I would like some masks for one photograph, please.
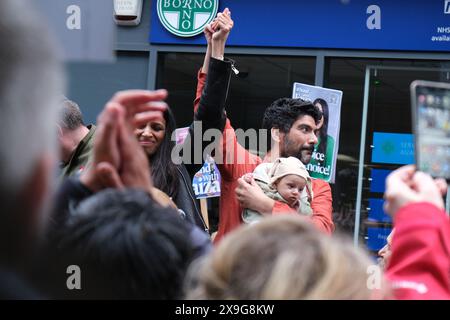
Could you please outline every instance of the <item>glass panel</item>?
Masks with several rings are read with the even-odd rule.
[[[227,57],[234,60],[240,72],[238,76],[232,75],[227,105],[227,113],[235,128],[260,128],[263,112],[267,106],[276,99],[282,97],[291,97],[293,82],[301,82],[314,85],[315,59],[310,57],[288,57],[266,56],[236,55],[227,55]],[[158,66],[157,87],[169,90],[168,102],[175,114],[178,127],[189,125],[192,120],[192,105],[195,95],[197,73],[203,63],[204,54],[180,53],[161,53],[158,58]]]
[[[341,112],[341,125],[339,151],[336,170],[336,183],[332,185],[333,197],[333,217],[337,231],[353,236],[354,229],[359,160],[364,94],[365,71],[367,65],[378,65],[382,67],[398,66],[404,68],[417,68],[423,67],[440,69],[444,67],[445,63],[441,61],[366,59],[332,58],[326,60],[325,87],[344,91]],[[409,82],[410,78],[414,78],[412,70],[409,77],[403,72],[394,70],[387,74],[379,74],[378,84],[372,83],[370,98],[376,101],[369,101],[369,114],[370,122],[375,122],[377,127],[371,127],[369,131],[380,130],[387,130],[392,127],[393,132],[410,132]],[[371,145],[373,133],[367,133],[367,144]],[[369,155],[368,145],[366,151],[366,161]],[[393,114],[389,106],[396,110]],[[416,73],[417,77],[422,75]]]
[[[364,171],[359,238],[360,243],[364,243],[374,255],[385,244],[387,235],[391,232],[392,225],[391,220],[383,211],[383,197],[386,175],[402,165],[414,163],[414,144],[412,132],[410,89],[411,82],[417,79],[444,82],[450,82],[448,73],[444,69],[396,68],[386,68],[381,66],[370,69],[370,79],[366,136]]]

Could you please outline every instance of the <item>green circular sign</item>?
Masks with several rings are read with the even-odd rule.
[[[218,0],[158,0],[157,5],[157,9],[159,20],[166,29],[173,34],[182,37],[191,37],[202,33],[206,25],[214,19],[218,10]]]

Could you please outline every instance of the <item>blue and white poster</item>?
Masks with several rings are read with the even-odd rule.
[[[318,142],[313,153],[310,163],[305,165],[312,178],[318,178],[331,183],[335,181],[336,162],[339,144],[340,118],[342,97],[343,93],[342,91],[315,86],[299,83],[294,83],[293,88],[293,98],[299,98],[310,101],[321,110],[323,114],[323,118],[319,124]]]
[[[197,199],[215,197],[219,197],[221,193],[220,184],[221,178],[219,170],[216,165],[212,157],[208,156],[202,168],[194,175],[192,185]]]

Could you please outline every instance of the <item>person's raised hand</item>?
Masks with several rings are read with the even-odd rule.
[[[217,25],[214,22],[213,23],[207,24],[204,29],[204,33],[205,37],[206,40],[208,45],[210,45],[212,40],[212,36],[215,31],[213,28],[213,25]]]
[[[83,172],[79,180],[87,187],[94,192],[101,190],[105,187],[98,171],[99,167],[99,164],[107,164],[106,166],[108,171],[113,167],[116,171],[120,164],[121,159],[118,144],[119,119],[121,111],[120,106],[110,102],[106,104],[105,108],[98,117],[97,122],[97,128],[95,133],[92,162]]]
[[[125,187],[127,187],[143,189],[151,193],[152,183],[149,163],[148,158],[143,149],[139,144],[133,132],[132,128],[124,123],[123,125],[120,125],[118,133],[119,137],[119,148],[122,161],[119,169],[120,179]],[[161,113],[160,117],[163,117]]]
[[[442,180],[433,180],[431,176],[422,172],[416,172],[414,166],[411,165],[400,168],[392,172],[386,179],[386,185],[384,210],[393,217],[400,208],[408,204],[416,202],[428,202],[442,209],[444,206],[442,196],[445,192],[446,188],[446,183]]]
[[[231,17],[231,13],[227,7],[223,12],[218,14],[215,20],[212,25],[214,32],[212,35],[212,57],[219,59],[223,59],[225,48],[225,44],[230,32],[233,27],[234,23]]]
[[[436,185],[438,188],[442,196],[445,196],[447,192],[448,188],[448,186],[446,180],[441,178],[438,178],[434,180]]]
[[[221,13],[218,13],[216,20],[212,24],[214,32],[212,35],[212,40],[218,42],[226,42],[227,39],[232,28],[233,28],[234,24],[233,20],[231,18],[231,13],[228,8],[224,8],[226,9]]]
[[[166,104],[160,100],[167,98],[167,90],[148,91],[144,90],[129,90],[116,93],[112,99],[106,104],[105,108],[98,118],[98,126],[95,137],[92,164],[81,176],[81,182],[94,192],[107,187],[130,187],[143,188],[147,190],[152,186],[147,157],[134,136],[133,130],[136,127],[163,116],[162,112],[167,108]],[[136,174],[137,170],[141,170],[141,174]],[[134,153],[134,157],[130,157],[130,153]]]
[[[117,92],[109,102],[118,104],[125,113],[125,124],[133,128],[143,125],[161,116],[168,106],[163,100],[167,98],[167,91],[163,89],[153,91],[145,90],[128,90]]]
[[[425,173],[419,171],[414,174],[413,179],[413,187],[417,192],[419,196],[419,201],[425,202],[429,202],[441,209],[445,208],[443,197],[446,193],[447,189],[447,185],[444,179],[434,179],[429,175]]]

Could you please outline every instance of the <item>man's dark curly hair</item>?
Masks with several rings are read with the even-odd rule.
[[[320,121],[322,114],[319,109],[312,104],[312,102],[300,99],[285,98],[281,98],[276,100],[266,109],[263,117],[262,126],[265,129],[269,130],[272,128],[276,128],[284,133],[288,133],[294,122],[300,117],[305,115],[309,115],[315,120],[316,124]]]

